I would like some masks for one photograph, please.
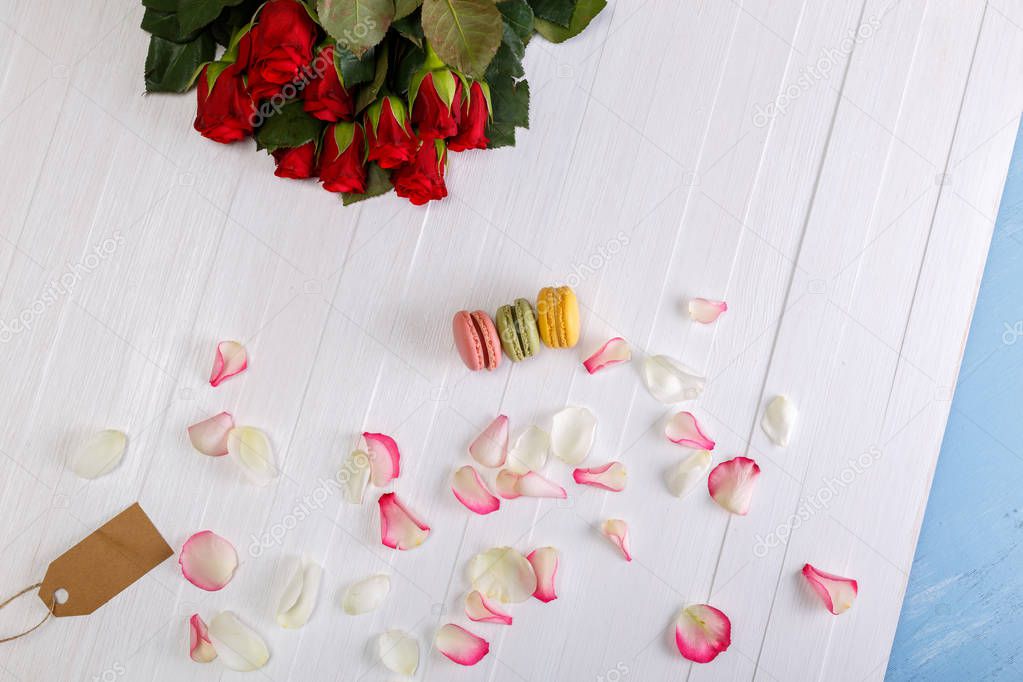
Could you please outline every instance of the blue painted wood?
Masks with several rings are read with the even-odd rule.
[[[938,681],[1023,680],[1023,130],[1021,126],[1000,210],[921,534],[886,677],[894,681]]]

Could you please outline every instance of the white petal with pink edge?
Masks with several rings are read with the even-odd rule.
[[[382,603],[389,593],[391,582],[388,575],[378,574],[354,583],[347,588],[342,599],[342,609],[349,615],[360,615],[373,611]]]
[[[515,491],[518,495],[523,497],[542,498],[563,499],[567,498],[567,492],[563,487],[535,472],[532,471],[518,477],[515,486]]]
[[[522,475],[507,469],[502,469],[497,475],[495,481],[495,488],[499,496],[505,499],[514,499],[521,496],[518,490],[518,484],[522,477]]]
[[[546,466],[550,444],[550,437],[546,432],[536,426],[530,426],[518,436],[507,458],[507,469],[516,473],[524,473],[528,471],[540,471]]]
[[[705,379],[697,374],[691,369],[671,358],[663,355],[647,357],[643,364],[643,376],[646,387],[653,397],[665,404],[670,404],[693,400],[699,397],[704,388]]]
[[[111,429],[96,432],[75,454],[70,463],[72,471],[80,477],[87,479],[94,479],[108,473],[116,467],[123,457],[126,448],[127,438],[123,432]]]
[[[209,663],[217,657],[216,651],[209,637],[207,625],[201,618],[197,612],[190,617],[189,624],[189,654],[191,659],[196,662],[203,663]]]
[[[489,643],[482,638],[455,624],[449,623],[442,626],[438,631],[435,638],[435,645],[442,654],[455,663],[465,666],[473,666],[488,654],[490,649]]]
[[[270,653],[264,640],[257,633],[240,621],[232,611],[219,612],[211,621],[208,630],[211,641],[216,650],[219,660],[231,670],[246,672],[260,669],[269,661]]]
[[[428,537],[430,528],[411,513],[393,492],[382,494],[378,501],[381,529],[381,540],[384,545],[393,549],[402,550],[414,549],[422,544]]]
[[[754,460],[744,457],[737,457],[717,465],[710,473],[708,479],[708,488],[711,496],[721,507],[737,515],[746,515],[750,508],[753,495],[761,469]]]
[[[772,399],[766,408],[761,424],[763,430],[774,444],[783,447],[788,445],[797,420],[798,412],[793,402],[786,395],[779,395]]]
[[[712,300],[704,298],[694,298],[689,301],[688,311],[691,318],[695,321],[704,324],[709,324],[715,322],[721,314],[728,310],[727,302],[716,300]]]
[[[189,537],[183,545],[178,560],[183,576],[195,586],[207,591],[218,591],[227,585],[233,577],[238,565],[238,558],[234,546],[226,539],[209,530],[204,530]]]
[[[369,485],[371,473],[370,456],[362,450],[354,450],[349,456],[339,473],[339,479],[342,483],[343,491],[343,496],[346,502],[353,504],[362,504],[365,498],[365,493]]]
[[[508,454],[509,434],[508,417],[504,415],[498,415],[487,427],[470,445],[468,449],[470,454],[480,465],[490,468],[498,468],[504,466]]]
[[[555,547],[543,547],[535,550],[526,556],[534,571],[537,581],[537,587],[533,594],[536,599],[546,603],[557,599],[556,588],[555,584],[557,571],[559,566],[559,553]]]
[[[609,519],[604,521],[601,527],[602,532],[619,550],[627,561],[632,561],[630,546],[629,531],[628,525],[624,520],[618,519]]]
[[[496,600],[501,603],[518,603],[528,600],[537,588],[537,578],[530,562],[512,547],[496,547],[476,555],[469,563],[469,576],[473,589],[480,591],[486,598]]]
[[[392,480],[398,477],[400,473],[400,452],[394,439],[384,434],[364,432],[362,436],[365,444],[365,450],[370,456],[371,479],[374,486],[379,487],[384,487]]]
[[[266,486],[278,476],[278,471],[274,463],[271,446],[268,438],[264,432],[257,428],[249,426],[237,426],[228,433],[228,451],[230,458],[240,465],[245,475],[250,481],[258,486]]]
[[[194,449],[205,455],[212,456],[222,456],[228,454],[228,435],[235,425],[233,417],[230,413],[225,411],[192,425],[188,427],[187,431],[189,439]]]
[[[676,621],[675,640],[679,651],[684,658],[697,663],[709,663],[731,645],[731,623],[727,616],[717,608],[704,604],[695,604],[682,609]]]
[[[301,561],[294,563],[291,574],[279,602],[276,617],[277,623],[282,627],[288,629],[295,629],[304,626],[308,621],[315,607],[322,577],[322,566],[304,557]]]
[[[400,630],[388,630],[380,635],[377,640],[377,652],[382,664],[389,670],[395,673],[409,677],[415,674],[419,664],[420,652],[418,641],[412,635]]]
[[[622,337],[614,337],[606,342],[582,363],[589,374],[593,374],[598,371],[619,364],[625,363],[631,359],[631,350],[627,342]]]
[[[551,444],[551,450],[554,455],[570,466],[574,466],[586,459],[594,442],[597,420],[591,411],[583,407],[567,407],[553,416],[552,427],[550,436]]]
[[[837,615],[843,613],[853,605],[858,593],[858,585],[856,580],[828,573],[820,570],[807,563],[803,566],[802,573],[807,581],[817,594],[831,613]]]
[[[209,380],[211,386],[216,387],[225,380],[240,373],[247,368],[247,352],[244,346],[236,341],[223,341],[218,344],[214,365]]]
[[[465,608],[466,616],[471,620],[475,622],[480,622],[495,623],[507,625],[511,625],[513,621],[512,616],[503,611],[490,602],[479,590],[473,590],[467,594],[465,601]]]
[[[627,471],[623,463],[613,461],[600,467],[588,468],[578,468],[573,471],[573,478],[577,484],[587,485],[614,492],[620,492],[625,489],[627,481]]]
[[[665,434],[669,441],[681,446],[705,450],[713,450],[716,443],[704,434],[693,414],[687,411],[680,411],[671,417],[665,425]]]
[[[484,515],[497,511],[500,507],[500,500],[489,491],[477,471],[470,464],[457,469],[453,477],[452,491],[455,497],[467,508],[477,514]]]
[[[669,491],[675,496],[681,498],[696,487],[707,476],[712,464],[712,456],[709,451],[701,450],[691,454],[674,467],[669,470],[666,477],[666,481]]]

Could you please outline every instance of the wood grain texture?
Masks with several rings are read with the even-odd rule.
[[[0,534],[0,585],[11,592],[40,578],[50,560],[136,498],[174,547],[204,527],[234,540],[243,559],[237,579],[220,593],[198,593],[169,561],[88,619],[63,619],[6,648],[0,679],[220,679],[220,665],[197,666],[186,659],[186,617],[229,608],[266,636],[273,654],[264,676],[274,680],[384,680],[371,640],[386,628],[407,628],[423,643],[422,680],[869,680],[884,673],[1023,99],[1023,14],[1005,0],[614,1],[583,36],[558,47],[533,40],[526,61],[533,93],[532,124],[515,149],[451,156],[448,200],[421,210],[391,196],[345,209],[314,184],[274,179],[271,160],[246,144],[223,147],[192,132],[193,97],[142,97],[142,9],[132,0],[62,4],[13,0],[0,6],[0,141],[8,152],[0,229],[0,319],[3,323],[0,422],[0,509],[9,522]],[[543,427],[566,404],[588,405],[601,420],[591,464],[620,458],[630,468],[630,488],[619,496],[571,486],[567,502],[511,502],[491,518],[470,517],[447,490],[471,438],[498,412],[510,416],[514,434],[533,422]],[[708,375],[708,388],[695,409],[718,444],[718,459],[749,453],[765,470],[750,516],[731,518],[702,494],[680,501],[668,495],[661,476],[683,455],[660,434],[668,409],[649,397],[632,367],[588,377],[579,360],[613,334],[629,338],[637,355],[667,352]],[[561,549],[560,599],[514,609],[515,626],[473,628],[492,641],[492,653],[475,669],[456,668],[429,647],[436,628],[461,616],[468,559],[498,544]],[[449,315],[463,307],[491,309],[556,281],[575,285],[584,309],[580,349],[552,352],[486,376],[468,374],[450,345]],[[375,505],[346,506],[329,482],[364,429],[393,434],[406,456],[396,490],[435,530],[421,550],[398,554],[379,545]],[[250,488],[228,462],[200,457],[189,448],[184,427],[223,408],[269,433],[284,475],[269,489]],[[733,618],[733,646],[710,666],[690,666],[673,651],[669,628],[682,605],[711,602]],[[289,559],[305,552],[324,563],[324,591],[311,623],[300,631],[280,631],[272,618]],[[79,481],[64,463],[89,432],[108,426],[129,433],[129,451],[117,471],[94,482]],[[861,597],[852,612],[834,619],[816,603],[798,573],[804,561],[860,579]],[[766,400],[788,393],[802,409],[799,428],[788,450],[772,447],[757,425]],[[392,575],[392,595],[377,612],[345,617],[336,600],[346,585],[378,571]],[[236,337],[251,349],[250,370],[213,390],[206,382],[215,342]],[[633,528],[634,563],[622,562],[596,528],[607,517],[625,517]],[[683,310],[689,296],[726,298],[731,310],[710,328],[691,324]],[[30,621],[33,605],[19,604],[5,618]],[[552,477],[569,482],[568,469],[551,464]]]

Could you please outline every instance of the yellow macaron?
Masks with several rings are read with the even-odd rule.
[[[580,331],[578,302],[573,290],[567,286],[555,287],[544,287],[539,293],[537,299],[537,319],[540,336],[545,345],[552,348],[570,348],[575,346],[579,339]]]

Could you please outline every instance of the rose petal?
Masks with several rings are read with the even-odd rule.
[[[449,623],[442,626],[438,631],[435,638],[435,644],[440,652],[455,663],[465,666],[473,666],[489,653],[490,646],[487,641],[457,625]]]
[[[308,622],[316,603],[322,576],[322,568],[319,564],[304,558],[301,562],[297,562],[279,603],[276,616],[277,623],[282,627],[288,629],[300,628]]]
[[[518,476],[514,489],[518,496],[537,498],[567,499],[567,493],[565,489],[556,483],[547,479],[539,474],[531,471]]]
[[[614,337],[606,342],[594,353],[583,362],[584,366],[588,373],[592,374],[605,368],[626,362],[631,359],[631,350],[627,342],[622,337]]]
[[[222,341],[218,345],[214,364],[209,381],[211,386],[215,387],[225,380],[247,369],[247,353],[245,347],[237,341]]]
[[[681,446],[705,450],[714,450],[715,442],[707,437],[702,431],[694,415],[686,411],[682,411],[675,414],[665,425],[665,436],[672,442]]]
[[[362,434],[366,446],[366,450],[369,454],[373,486],[384,487],[392,480],[398,477],[400,473],[400,453],[397,445],[393,438],[383,434],[366,432]]]
[[[362,504],[370,481],[371,471],[371,460],[369,454],[361,450],[354,450],[349,456],[342,468],[339,477],[343,484],[343,494],[345,501],[354,504]]]
[[[577,465],[587,457],[593,445],[597,423],[595,416],[588,409],[580,407],[568,407],[553,416],[551,435],[551,449],[554,455],[571,466]]]
[[[629,533],[628,526],[626,522],[620,519],[610,519],[604,521],[601,527],[602,532],[610,541],[616,545],[623,555],[626,560],[632,562],[632,557],[630,552]]]
[[[426,540],[431,529],[415,517],[392,492],[381,495],[378,501],[380,516],[382,544],[393,549],[406,550],[416,548]]]
[[[122,458],[126,447],[127,439],[125,434],[121,431],[109,429],[100,431],[92,436],[74,456],[71,461],[71,468],[74,473],[82,478],[93,479],[100,477],[115,468]]]
[[[584,469],[578,468],[573,471],[573,477],[576,483],[583,485],[587,485],[614,492],[620,492],[625,489],[627,480],[627,471],[622,463],[613,461],[600,467]]]
[[[469,575],[473,589],[479,591],[486,597],[504,603],[518,603],[527,600],[536,590],[537,580],[532,566],[528,560],[511,547],[496,547],[476,555],[469,563]]]
[[[489,491],[477,472],[471,465],[466,465],[456,471],[453,478],[452,491],[457,499],[470,510],[482,516],[496,511],[500,508],[500,500]]]
[[[487,427],[470,445],[468,449],[471,456],[480,464],[485,467],[496,468],[503,466],[507,458],[509,438],[508,416],[498,415]]]
[[[663,355],[647,357],[643,365],[643,376],[645,384],[652,396],[663,403],[670,404],[696,399],[702,393],[706,379],[695,374],[693,370],[671,358]]]
[[[256,670],[264,666],[271,656],[265,642],[257,633],[241,622],[233,612],[225,611],[217,614],[209,624],[209,636],[221,662],[230,669],[243,672]]]
[[[784,395],[779,395],[772,399],[766,408],[761,424],[762,428],[773,443],[782,447],[787,447],[797,418],[797,409],[790,399]]]
[[[491,603],[482,593],[477,590],[473,590],[466,596],[465,603],[465,611],[468,618],[473,621],[478,622],[485,622],[511,625],[513,621],[512,616],[504,612]]]
[[[706,604],[690,605],[681,611],[676,621],[675,639],[677,647],[684,658],[697,663],[706,663],[711,661],[730,646],[731,642],[730,636],[731,624],[727,616],[719,610]]]
[[[722,313],[728,310],[728,305],[723,301],[711,300],[703,298],[692,298],[689,303],[689,315],[695,321],[705,324],[709,324],[715,322]]]
[[[380,635],[377,641],[377,650],[381,661],[388,670],[406,676],[413,676],[418,667],[420,656],[419,645],[416,639],[404,631],[398,630],[389,630]]]
[[[190,583],[206,591],[218,591],[230,582],[238,565],[238,558],[234,546],[227,540],[209,530],[205,530],[194,534],[185,541],[180,552],[178,561],[184,576]]]
[[[388,575],[378,574],[362,580],[351,585],[346,590],[342,602],[343,610],[350,615],[360,615],[373,611],[381,604],[388,594],[390,589],[390,579]]]
[[[507,469],[502,469],[497,475],[495,483],[495,489],[500,497],[506,499],[514,499],[521,496],[518,490],[518,484],[523,475],[511,471]]]
[[[230,413],[225,411],[188,427],[187,432],[192,446],[201,453],[210,456],[222,456],[228,454],[228,434],[235,426],[233,417]]]
[[[210,640],[206,623],[201,618],[197,612],[190,617],[189,624],[189,654],[191,659],[196,662],[203,663],[207,663],[213,660],[217,657],[216,651]]]
[[[536,599],[546,603],[557,599],[555,580],[559,564],[559,553],[554,547],[543,547],[535,550],[526,556],[534,571],[537,581],[537,587],[533,594]]]
[[[239,464],[248,479],[260,487],[268,484],[278,476],[278,472],[274,464],[272,452],[269,440],[263,432],[255,427],[245,426],[239,426],[231,430],[228,435],[228,452],[230,457]]]
[[[708,480],[708,487],[711,497],[723,508],[738,515],[746,515],[749,510],[757,479],[760,474],[760,469],[754,460],[744,457],[737,457],[717,465],[710,473]]]
[[[520,434],[508,455],[507,462],[507,468],[516,473],[524,473],[528,471],[538,471],[543,469],[547,462],[550,445],[550,438],[546,432],[535,426],[530,426]]]
[[[858,593],[858,585],[856,580],[839,576],[822,571],[807,563],[802,569],[802,573],[806,579],[831,613],[835,615],[839,615],[847,610],[853,605]]]
[[[669,491],[674,495],[681,498],[698,485],[710,469],[712,462],[712,456],[709,451],[701,450],[691,454],[668,472],[666,480]]]

